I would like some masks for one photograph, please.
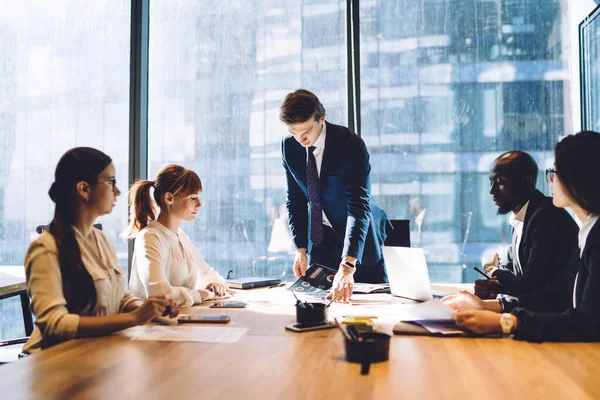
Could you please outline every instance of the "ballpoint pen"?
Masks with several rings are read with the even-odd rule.
[[[341,292],[340,290],[337,295],[333,297],[325,307],[326,308],[327,308],[340,296]]]
[[[26,343],[27,342],[29,338],[27,337],[22,337],[24,338],[9,339],[0,341],[0,346],[11,345]]]
[[[494,279],[494,278],[480,270],[477,266],[473,267],[474,270],[485,277],[487,280],[491,280]]]
[[[297,297],[294,291],[293,290],[291,291],[295,298],[297,300],[296,305],[300,306],[301,308],[305,308],[304,302],[303,304]]]

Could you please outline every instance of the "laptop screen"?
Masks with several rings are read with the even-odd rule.
[[[384,246],[383,251],[390,288],[391,293],[396,296],[422,301],[426,301],[432,299],[430,281],[424,251],[420,248],[412,248]]]

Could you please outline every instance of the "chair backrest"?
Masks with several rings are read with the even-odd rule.
[[[48,227],[48,225],[40,225],[36,227],[36,231],[38,234],[42,234]],[[93,225],[94,227],[100,230],[102,230],[102,224],[98,223]]]
[[[387,232],[387,237],[384,243],[385,246],[406,247],[410,247],[410,220],[390,220],[392,225],[393,229]]]

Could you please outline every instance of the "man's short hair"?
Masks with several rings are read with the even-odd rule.
[[[495,160],[495,162],[502,162],[503,166],[503,170],[507,173],[508,177],[514,179],[519,179],[523,177],[530,177],[532,185],[535,189],[538,171],[538,166],[534,158],[526,152],[516,150],[504,153]]]
[[[280,108],[280,120],[287,125],[291,125],[305,122],[312,118],[317,121],[318,120],[326,115],[326,111],[322,104],[316,95],[309,91],[304,89],[299,89],[288,94],[285,98]]]

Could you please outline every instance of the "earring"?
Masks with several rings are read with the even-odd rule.
[[[85,201],[88,203],[89,203],[89,197],[84,199],[86,200]]]

